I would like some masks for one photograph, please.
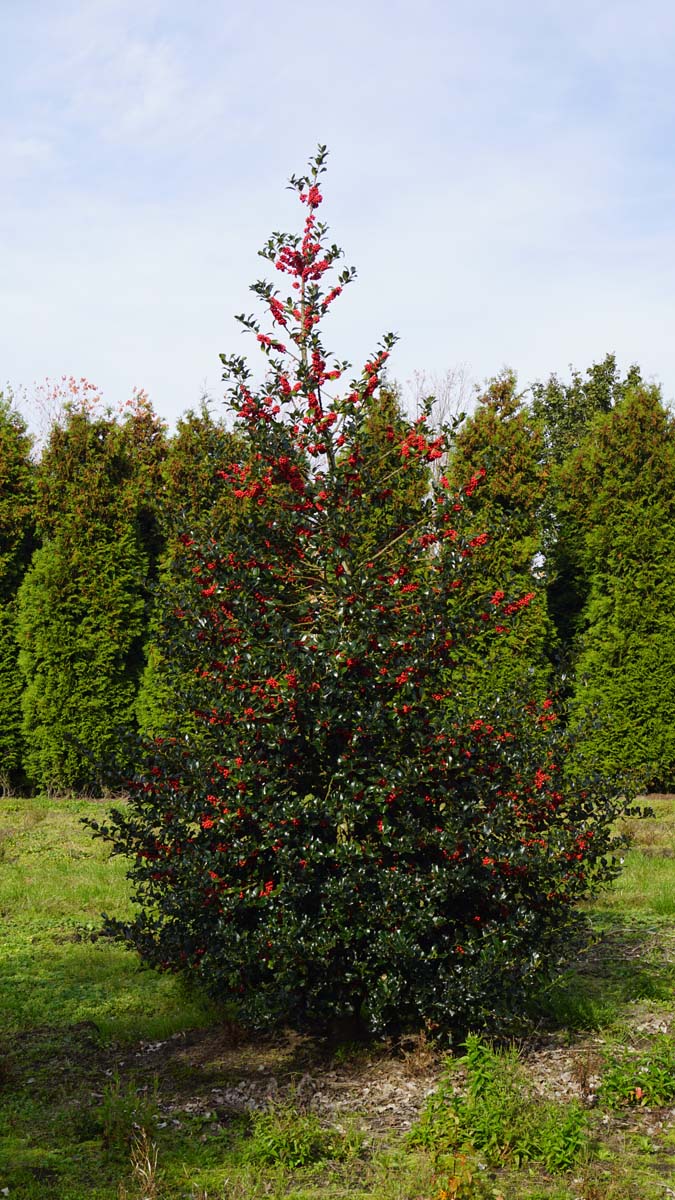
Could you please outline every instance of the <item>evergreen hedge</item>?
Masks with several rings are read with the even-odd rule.
[[[100,787],[119,748],[122,732],[133,727],[136,695],[143,663],[150,562],[136,500],[135,465],[126,427],[108,416],[94,416],[83,407],[71,406],[62,423],[55,425],[39,466],[37,512],[43,543],[37,550],[18,594],[18,630],[21,669],[26,683],[22,699],[26,773],[34,786],[57,792],[69,789],[90,791]]]
[[[610,412],[630,391],[641,384],[640,369],[634,364],[623,377],[612,354],[607,354],[603,360],[593,364],[583,373],[573,369],[570,381],[566,383],[553,374],[545,383],[537,382],[532,385],[532,416],[543,434],[545,460],[549,473],[548,516],[544,523],[544,550],[549,612],[556,630],[555,655],[559,668],[567,677],[566,692],[570,691],[574,665],[575,641],[590,585],[583,563],[581,549],[584,537],[584,524],[578,527],[566,502],[567,486],[560,478],[568,458],[578,450],[595,419]]]
[[[573,697],[577,720],[584,723],[586,756],[598,771],[632,770],[641,787],[674,788],[675,782],[675,607],[675,426],[671,414],[664,408],[658,388],[642,385],[629,392],[611,411],[596,418],[576,452],[570,456],[561,473],[562,520],[578,531],[578,560],[587,582],[587,595],[580,619],[576,645]]]
[[[553,681],[550,659],[556,637],[548,614],[544,575],[544,530],[547,512],[549,470],[545,461],[542,428],[524,405],[514,372],[506,371],[489,383],[472,413],[460,426],[450,453],[446,473],[454,489],[467,488],[465,510],[472,534],[486,539],[480,553],[473,558],[464,586],[476,606],[503,590],[529,600],[518,610],[505,614],[503,634],[480,652],[470,653],[465,670],[466,704],[475,706],[476,715],[485,715],[512,703],[514,697],[544,700]]]
[[[19,670],[16,619],[16,594],[29,562],[35,539],[35,469],[31,457],[32,440],[28,433],[26,423],[14,407],[11,397],[0,394],[0,786],[13,787],[23,782],[23,748],[21,702],[23,684]]]

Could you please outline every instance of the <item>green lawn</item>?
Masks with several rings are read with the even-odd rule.
[[[130,911],[123,861],[110,858],[107,845],[93,839],[80,823],[83,816],[101,816],[101,803],[38,800],[5,800],[0,803],[0,908],[4,917],[0,1003],[3,1030],[12,1033],[43,1026],[66,1027],[85,1021],[95,1022],[103,1038],[162,1037],[207,1021],[204,1008],[184,995],[175,980],[141,970],[135,957],[104,939],[93,940],[103,910],[121,916]]]
[[[653,798],[654,818],[631,822],[636,845],[627,854],[624,873],[591,913],[599,939],[563,980],[533,1005],[534,1035],[522,1046],[521,1067],[495,1056],[488,1059],[501,1082],[459,1110],[453,1096],[469,1083],[426,1048],[423,1068],[440,1087],[410,1138],[373,1120],[364,1083],[363,1108],[332,1122],[318,1118],[293,1089],[308,1071],[317,1080],[339,1068],[352,1091],[394,1062],[400,1078],[402,1051],[394,1046],[334,1048],[333,1058],[319,1042],[247,1041],[231,1020],[188,993],[178,980],[144,970],[134,955],[96,935],[102,910],[122,916],[129,908],[123,863],[81,826],[81,817],[106,811],[97,801],[0,800],[0,1193],[16,1200],[213,1200],[285,1197],[297,1200],[442,1200],[453,1195],[461,1200],[618,1200],[663,1198],[675,1172],[675,925],[675,798]],[[579,1098],[538,1099],[529,1093],[544,1054],[577,1064]],[[275,1078],[277,1105],[254,1116],[237,1112],[221,1098],[234,1081]],[[589,1108],[589,1076],[605,1079]],[[417,1077],[413,1053],[409,1079]]]

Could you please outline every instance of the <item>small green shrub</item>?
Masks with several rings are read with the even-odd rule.
[[[459,1109],[459,1099],[453,1083],[453,1071],[449,1070],[441,1079],[437,1088],[429,1097],[416,1123],[413,1127],[408,1137],[409,1144],[433,1154],[438,1158],[454,1151],[462,1142],[462,1133]]]
[[[158,1115],[157,1089],[158,1085],[156,1077],[152,1089],[137,1089],[132,1083],[124,1084],[116,1073],[109,1084],[105,1087],[101,1101],[96,1113],[97,1124],[100,1130],[104,1149],[113,1154],[122,1151],[128,1152],[139,1138],[146,1140],[151,1127],[157,1121]]]
[[[362,1143],[362,1136],[354,1131],[342,1132],[334,1128],[323,1127],[315,1113],[300,1113],[290,1104],[276,1104],[265,1110],[254,1113],[252,1117],[252,1135],[247,1157],[258,1164],[296,1169],[334,1159],[343,1159],[357,1153]]]
[[[453,1070],[449,1071],[428,1103],[410,1137],[411,1144],[435,1151],[437,1155],[469,1146],[484,1157],[489,1164],[539,1162],[553,1174],[571,1169],[587,1145],[586,1116],[580,1103],[544,1101],[534,1096],[514,1048],[498,1054],[477,1035],[467,1037],[465,1057],[459,1062],[466,1067],[466,1087],[462,1095],[453,1086]]]
[[[648,1051],[637,1053],[625,1048],[617,1057],[610,1061],[604,1073],[600,1090],[601,1101],[611,1107],[620,1107],[625,1105],[662,1106],[675,1103],[675,1040],[672,1036],[662,1035],[655,1039]]]
[[[433,1200],[504,1200],[500,1192],[491,1187],[490,1182],[477,1174],[474,1164],[464,1155],[460,1154],[454,1157],[449,1165],[448,1174],[443,1178],[438,1191],[434,1195]]]

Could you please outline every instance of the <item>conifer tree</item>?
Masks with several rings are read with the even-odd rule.
[[[186,550],[180,535],[188,533],[191,538],[227,540],[227,531],[233,521],[240,517],[240,509],[224,491],[217,474],[223,463],[244,455],[243,441],[226,428],[224,423],[213,415],[204,401],[198,411],[189,410],[179,421],[162,464],[162,513],[163,552],[159,561],[158,578],[146,650],[146,662],[137,702],[137,713],[140,729],[146,735],[157,734],[191,712],[191,705],[186,698],[186,689],[192,696],[194,680],[186,676],[176,661],[162,653],[163,630],[177,604],[176,593],[183,571]]]
[[[599,770],[633,770],[642,786],[675,786],[675,608],[675,422],[663,405],[658,388],[642,385],[627,393],[611,411],[596,417],[576,452],[569,457],[561,473],[562,520],[578,531],[578,559],[588,587],[577,636],[573,703],[578,721],[588,718],[584,732],[586,754]]]
[[[545,383],[538,381],[532,385],[533,415],[542,424],[548,461],[561,465],[578,446],[584,437],[590,424],[598,414],[609,412],[627,393],[642,382],[639,367],[634,364],[622,378],[614,354],[607,354],[601,362],[592,364],[584,374],[573,368],[570,382],[566,383],[553,373]]]
[[[224,461],[237,454],[243,454],[241,438],[237,439],[221,419],[216,418],[205,397],[197,410],[188,410],[180,419],[169,445],[163,471],[167,502],[164,515],[166,533],[175,539],[179,533],[195,528],[200,521],[207,525],[218,518],[212,515],[217,504],[229,503],[223,492],[217,472]],[[226,524],[230,517],[224,514],[223,519]]]
[[[16,593],[31,556],[34,543],[35,469],[30,457],[32,442],[25,422],[12,403],[12,399],[0,393],[0,783],[4,786],[15,785],[21,780],[23,751],[21,728],[21,697],[23,684],[18,665],[18,650],[16,638]]]
[[[396,557],[395,548],[398,544],[401,564],[405,559],[405,537],[411,505],[419,507],[420,515],[423,511],[423,501],[431,489],[431,463],[420,461],[413,448],[406,454],[401,452],[401,445],[412,430],[413,437],[415,426],[404,416],[397,388],[385,384],[372,398],[361,427],[360,442],[361,458],[359,469],[364,488],[370,497],[370,503],[360,527],[353,531],[354,545],[357,539],[366,558],[384,545],[391,547],[387,555]],[[426,416],[419,423],[419,429],[425,428]]]
[[[52,791],[96,789],[119,748],[121,731],[133,724],[134,705],[143,663],[150,562],[140,520],[136,465],[130,449],[129,428],[108,415],[98,416],[84,404],[70,403],[61,421],[53,426],[38,472],[37,521],[44,542],[36,552],[18,595],[20,662],[26,685],[23,697],[23,731],[26,742],[26,771],[33,784]]]
[[[147,394],[142,390],[137,390],[130,401],[124,405],[121,426],[122,441],[131,463],[131,469],[125,488],[125,501],[129,512],[134,516],[148,566],[148,578],[154,584],[158,575],[160,562],[166,546],[167,534],[167,513],[170,505],[165,476],[165,465],[169,447],[166,423],[158,417]]]
[[[640,368],[634,364],[622,377],[613,354],[607,354],[601,362],[592,364],[584,373],[574,369],[569,384],[552,375],[546,383],[538,382],[532,385],[532,414],[543,430],[545,456],[550,468],[548,514],[544,529],[544,545],[549,611],[557,632],[556,653],[563,670],[568,673],[573,669],[573,649],[580,616],[587,599],[589,584],[578,554],[583,535],[574,522],[565,502],[565,485],[561,483],[560,473],[568,457],[576,451],[596,417],[610,412],[630,391],[641,384]]]
[[[464,691],[467,704],[476,706],[478,712],[510,705],[517,695],[526,700],[544,699],[550,683],[550,663],[547,653],[552,636],[544,587],[541,583],[543,536],[548,471],[543,459],[543,440],[540,424],[533,420],[518,393],[516,374],[506,371],[492,380],[459,430],[445,471],[455,489],[466,488],[466,504],[474,536],[486,538],[480,554],[473,557],[464,585],[474,604],[482,606],[486,617],[507,591],[522,598],[504,614],[501,637],[493,641],[486,656],[470,657],[465,669]]]

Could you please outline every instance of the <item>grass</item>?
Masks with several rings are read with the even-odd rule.
[[[448,1151],[455,1159],[466,1145],[471,1146],[489,1165],[537,1163],[553,1174],[571,1170],[589,1150],[588,1119],[580,1101],[544,1101],[536,1095],[514,1047],[498,1052],[478,1035],[468,1035],[464,1058],[450,1061],[438,1087],[428,1101],[410,1136],[410,1144],[423,1146],[437,1158]],[[466,1067],[464,1086],[461,1090],[455,1085],[457,1067]]]
[[[19,1200],[204,1200],[494,1200],[654,1200],[664,1197],[675,1172],[675,1082],[675,798],[652,798],[655,817],[630,824],[635,840],[621,877],[591,910],[598,940],[561,982],[537,999],[532,1015],[538,1034],[518,1050],[469,1040],[464,1062],[442,1065],[427,1044],[405,1057],[410,1079],[436,1077],[437,1085],[410,1134],[378,1125],[363,1093],[363,1111],[326,1119],[308,1106],[301,1080],[336,1070],[357,1089],[377,1058],[383,1070],[397,1047],[337,1047],[327,1062],[325,1046],[305,1040],[248,1042],[228,1019],[189,993],[178,980],[144,971],[133,955],[97,936],[101,910],[123,916],[130,907],[123,865],[81,827],[80,817],[102,812],[96,801],[0,800],[0,1194]],[[554,1047],[577,1093],[541,1096],[535,1088],[541,1047]],[[231,1097],[243,1081],[273,1081],[277,1090],[263,1109],[239,1112]]]
[[[83,815],[100,815],[101,805],[79,801],[40,801],[3,800],[0,805],[0,912],[5,915],[0,982],[0,1008],[3,1030],[12,1033],[47,1025],[55,1029],[93,1020],[103,1037],[131,1039],[135,1037],[158,1038],[209,1021],[204,1005],[186,997],[175,980],[140,970],[138,962],[122,948],[96,936],[103,909],[124,916],[130,909],[123,863],[110,857],[106,846],[91,839],[79,822]]]
[[[604,907],[606,911],[637,915],[647,919],[675,920],[675,808],[672,797],[666,796],[649,797],[649,807],[654,813],[653,817],[625,820],[622,828],[634,838],[634,847],[627,855],[624,871],[605,898]]]

